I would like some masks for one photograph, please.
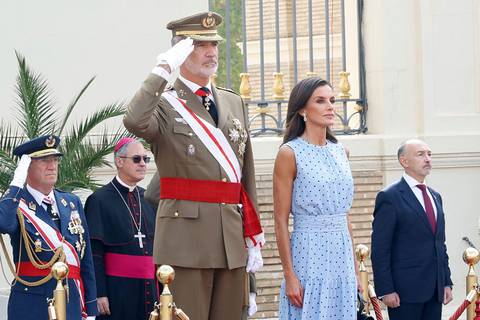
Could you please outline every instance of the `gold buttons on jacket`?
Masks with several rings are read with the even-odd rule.
[[[155,96],[158,97],[159,96],[159,92],[155,92]]]
[[[178,211],[177,210],[174,214],[175,217],[178,217],[179,215]]]
[[[188,132],[188,134],[191,138],[193,135],[193,133],[192,132]]]
[[[227,178],[223,177],[225,178],[222,178],[222,182],[227,182]]]

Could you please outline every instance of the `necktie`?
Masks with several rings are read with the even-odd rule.
[[[46,210],[48,214],[49,214],[51,218],[55,223],[58,228],[60,228],[60,223],[58,215],[53,209],[53,201],[50,197],[46,196],[43,200],[43,204],[45,204],[47,209]]]
[[[216,106],[213,100],[210,98],[211,94],[210,90],[206,87],[200,87],[195,93],[196,95],[201,97],[202,99],[202,104],[210,114],[216,125],[218,125],[218,115]]]
[[[437,232],[436,231],[436,220],[433,206],[429,196],[428,195],[426,189],[426,185],[422,184],[418,184],[417,186],[422,192],[422,194],[424,201],[427,218],[431,226],[433,233]]]

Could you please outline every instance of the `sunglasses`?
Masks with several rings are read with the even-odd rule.
[[[119,158],[125,158],[132,159],[133,162],[137,164],[141,162],[142,158],[146,164],[149,163],[151,158],[149,156],[145,156],[135,155],[130,157],[122,156]]]

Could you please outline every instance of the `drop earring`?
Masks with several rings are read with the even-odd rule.
[[[303,115],[303,118],[304,122],[307,122],[307,116],[305,112]]]

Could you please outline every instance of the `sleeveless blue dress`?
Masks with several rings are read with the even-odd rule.
[[[280,294],[279,313],[279,320],[303,320],[307,319],[324,320],[356,320],[356,293],[357,289],[351,240],[348,229],[347,214],[353,202],[353,180],[348,160],[342,144],[329,142],[324,146],[313,145],[299,137],[285,144],[295,152],[297,175],[293,186],[292,201],[293,231],[291,235],[291,250],[294,270],[304,289],[303,308],[298,308],[291,304],[285,293],[285,281],[283,281]]]

